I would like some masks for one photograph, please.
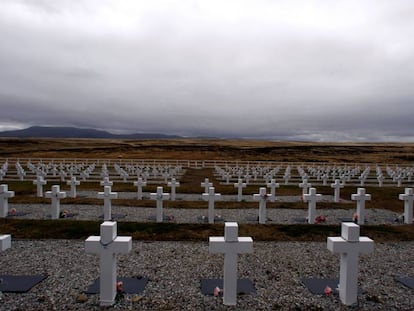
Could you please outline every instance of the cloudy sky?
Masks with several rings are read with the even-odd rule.
[[[414,4],[412,0],[354,0],[150,0],[0,0],[0,130],[22,128],[32,125],[51,125],[88,127],[120,132],[155,132],[188,136],[202,135],[323,141],[414,141]]]

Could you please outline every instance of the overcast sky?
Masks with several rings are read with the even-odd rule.
[[[123,0],[0,0],[0,130],[21,128],[33,125],[51,125],[99,128],[112,131],[155,132],[188,136],[202,135],[325,141],[414,141],[414,2],[410,0],[319,0],[233,0]]]

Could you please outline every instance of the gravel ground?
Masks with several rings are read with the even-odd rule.
[[[308,242],[254,242],[254,253],[239,255],[239,278],[250,278],[255,284],[257,295],[243,295],[238,297],[238,305],[234,307],[224,307],[220,298],[202,295],[200,289],[200,278],[222,278],[223,256],[219,254],[209,255],[207,242],[156,242],[134,241],[132,252],[126,255],[118,255],[118,276],[131,277],[141,276],[149,278],[145,291],[139,294],[126,294],[124,299],[109,309],[120,310],[356,310],[414,310],[414,292],[394,279],[399,276],[414,276],[413,254],[414,242],[384,243],[376,244],[374,253],[361,256],[359,282],[363,291],[356,305],[349,307],[342,306],[336,293],[330,296],[313,295],[301,282],[301,278],[309,277],[332,278],[339,275],[339,256],[331,254],[326,248],[326,243]],[[101,310],[98,295],[88,295],[86,301],[78,302],[79,295],[99,276],[99,258],[95,255],[85,254],[84,241],[72,240],[12,240],[12,247],[0,255],[0,274],[21,275],[46,274],[48,278],[24,294],[1,293],[0,310]],[[96,220],[102,213],[103,205],[62,205],[61,209],[78,215],[68,219],[85,220]],[[113,213],[127,215],[121,220],[145,222],[155,214],[155,208],[113,206]],[[199,216],[207,216],[207,201],[205,209],[165,209],[165,215],[174,215],[173,221],[179,223],[200,223]],[[296,218],[306,217],[307,210],[268,209],[269,223],[297,223]],[[36,219],[46,219],[50,208],[49,204],[10,204],[8,208],[16,208],[18,212],[30,213],[17,218]],[[247,219],[257,217],[258,209],[221,209],[215,211],[227,221],[236,221],[240,223],[255,223]],[[384,210],[367,209],[368,224],[393,223],[396,213]],[[327,224],[339,223],[338,217],[351,217],[354,210],[336,209],[316,212],[327,216]],[[195,195],[178,199],[198,200],[199,196]],[[283,201],[299,200],[299,197],[283,197]],[[97,193],[80,193],[94,197]],[[133,196],[133,193],[125,193],[120,196]],[[324,200],[333,199],[327,195]],[[223,199],[235,199],[230,196]]]
[[[126,294],[124,299],[109,309],[124,310],[320,310],[412,310],[414,306],[414,291],[397,282],[395,278],[402,275],[414,276],[414,266],[412,260],[414,249],[414,242],[386,243],[376,244],[374,252],[360,257],[360,267],[359,282],[363,292],[359,297],[357,305],[345,308],[340,302],[336,293],[330,296],[311,294],[307,288],[302,285],[301,278],[308,277],[333,278],[339,275],[339,256],[331,254],[326,248],[326,243],[307,242],[254,242],[254,253],[239,255],[239,277],[251,279],[255,284],[257,295],[239,295],[237,307],[224,307],[220,298],[205,296],[200,292],[200,278],[222,278],[223,254],[208,254],[208,242],[134,242],[131,253],[124,255],[118,255],[118,275],[126,277],[146,276],[150,279],[143,293],[137,294]],[[77,302],[78,296],[92,283],[99,273],[99,261],[98,256],[84,253],[84,241],[54,240],[19,241],[12,241],[12,248],[3,252],[0,257],[1,273],[14,275],[33,274],[47,274],[48,278],[24,294],[2,293],[0,310],[99,310],[99,295],[88,295],[85,302]]]

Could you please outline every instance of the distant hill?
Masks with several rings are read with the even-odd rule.
[[[25,129],[0,132],[0,137],[32,138],[91,138],[114,139],[167,139],[182,138],[181,136],[160,134],[156,133],[146,133],[124,134],[113,134],[106,131],[91,129],[87,129],[72,127],[52,127],[34,126]]]

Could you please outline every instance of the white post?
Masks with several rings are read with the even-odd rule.
[[[43,176],[39,175],[38,174],[36,180],[33,180],[33,185],[34,183],[37,187],[37,197],[43,197],[43,185],[46,185],[47,183],[48,182],[44,180]]]
[[[350,199],[358,201],[357,202],[357,209],[358,223],[359,225],[364,224],[365,220],[365,201],[367,200],[371,200],[371,195],[365,193],[365,188],[358,188],[357,190],[357,194],[352,194]]]
[[[266,189],[265,187],[261,187],[259,193],[260,194],[254,194],[253,196],[253,200],[258,201],[259,201],[259,224],[265,224],[266,222],[266,202],[268,198],[268,196],[266,193]]]
[[[313,224],[315,223],[316,213],[316,202],[320,200],[322,197],[322,195],[316,193],[316,188],[310,188],[309,191],[309,193],[304,195],[304,201],[307,202],[308,202],[308,222],[309,224]]]
[[[210,187],[208,193],[204,193],[202,194],[202,198],[204,201],[208,201],[208,222],[211,224],[215,223],[214,222],[214,208],[215,200],[220,198],[222,194],[218,193],[216,195],[215,190],[215,188],[214,187]]]
[[[1,252],[7,250],[5,249],[11,248],[11,235],[0,235],[0,250]]]
[[[276,195],[275,188],[279,188],[279,183],[277,183],[276,184],[275,179],[271,179],[270,183],[267,183],[267,187],[271,189],[270,202],[274,202],[276,199]]]
[[[118,197],[118,193],[114,192],[111,192],[111,186],[104,186],[104,192],[98,192],[97,198],[105,200],[104,201],[104,221],[109,221],[112,219],[111,206],[111,199],[117,199]]]
[[[171,195],[170,197],[171,201],[175,201],[176,197],[176,187],[179,187],[180,185],[180,183],[174,178],[173,178],[170,180],[172,181],[167,183],[167,186],[171,188]]]
[[[158,188],[157,186],[157,193],[150,193],[150,197],[152,200],[156,200],[156,222],[162,222],[163,220],[163,200],[168,200],[170,197],[171,196],[167,193],[163,193],[163,187],[159,186]]]
[[[341,183],[339,179],[335,179],[335,182],[331,184],[331,188],[334,188],[334,202],[339,202],[340,198],[340,188],[341,188],[345,187]]]
[[[0,217],[3,218],[7,217],[8,215],[8,198],[16,196],[14,191],[10,191],[8,190],[8,186],[7,184],[3,184],[1,185],[0,186]]]
[[[51,198],[51,219],[59,219],[60,209],[60,199],[62,198],[66,198],[66,192],[61,192],[60,190],[60,186],[58,185],[52,185],[52,190],[45,193],[45,197],[47,198]]]
[[[243,253],[253,253],[253,241],[251,237],[238,237],[238,226],[237,222],[225,222],[225,230],[224,237],[209,237],[209,253],[224,253],[224,267],[223,290],[223,301],[224,305],[236,305],[237,301],[237,255]]]
[[[86,253],[92,253],[100,255],[100,306],[109,306],[114,305],[116,293],[117,271],[117,265],[116,254],[121,253],[129,253],[132,248],[132,237],[124,236],[117,237],[117,223],[106,221],[100,225],[100,236],[90,236],[85,242],[85,249]]]
[[[140,176],[138,179],[138,181],[134,182],[134,186],[137,186],[137,198],[138,200],[142,200],[143,195],[142,194],[142,187],[147,185],[147,183],[145,181],[144,182]]]
[[[204,193],[208,193],[209,192],[209,188],[213,186],[213,183],[210,183],[208,177],[207,179],[206,177],[204,182],[201,182],[201,187],[204,187]]]
[[[246,187],[246,183],[243,183],[241,178],[239,178],[237,183],[234,183],[234,187],[237,188],[238,188],[238,192],[237,201],[240,202],[242,201],[242,188]]]
[[[357,302],[358,282],[358,259],[359,253],[369,253],[373,251],[375,242],[367,237],[360,237],[360,227],[353,223],[342,223],[341,233],[341,237],[328,237],[327,242],[327,247],[331,252],[340,254],[340,269],[339,292],[340,299],[344,305],[351,305]]]
[[[413,188],[405,188],[405,193],[403,194],[399,194],[399,198],[400,200],[404,200],[404,223],[408,224],[412,224],[413,222],[413,203],[414,199]]]
[[[70,189],[69,196],[73,198],[76,198],[77,195],[76,188],[77,185],[80,185],[80,181],[77,181],[75,176],[72,176],[70,181],[66,181],[67,185],[70,185]]]

